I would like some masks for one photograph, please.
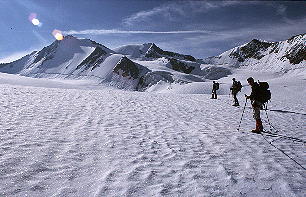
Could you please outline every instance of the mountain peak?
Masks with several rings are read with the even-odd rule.
[[[300,34],[293,36],[287,40],[289,44],[290,43],[291,43],[295,41],[295,40],[299,40],[304,38],[302,37],[306,37],[306,33],[302,34]]]
[[[240,48],[243,50],[245,48],[250,48],[248,47],[259,49],[263,48],[267,48],[273,44],[274,43],[262,40],[256,39],[254,39]]]
[[[306,34],[299,34],[301,35],[296,35],[286,40],[277,42],[270,42],[258,39],[254,39],[244,45],[238,46],[223,53],[218,56],[214,57],[210,57],[205,59],[205,63],[214,64],[224,64],[231,65],[237,67],[243,66],[247,66],[253,69],[258,69],[275,70],[285,72],[294,68],[296,69],[305,66],[306,55],[305,37]]]
[[[270,43],[269,42],[264,40],[258,39],[252,39],[251,42],[258,43],[264,43],[262,42],[266,43]]]
[[[56,40],[55,43],[60,43],[62,45],[66,45],[70,47],[77,46],[78,44],[78,46],[95,47],[99,46],[100,47],[106,47],[101,44],[89,39],[85,38],[81,38],[71,35],[65,35],[63,40]]]
[[[154,43],[148,43],[150,46],[155,47],[159,47]]]
[[[144,48],[147,48],[148,49],[152,47],[156,48],[160,48],[158,47],[157,46],[155,43],[145,43],[143,44]]]
[[[111,53],[113,53],[114,52],[105,46],[92,40],[86,38],[82,38],[76,37],[72,35],[66,35],[63,40],[56,40],[52,45],[56,47],[63,48],[64,50],[69,49],[78,49],[81,47],[98,47],[102,48],[108,52]]]

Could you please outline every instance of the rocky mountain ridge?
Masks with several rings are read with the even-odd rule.
[[[270,42],[254,39],[248,43],[234,48],[227,51],[223,53],[218,56],[210,57],[203,60],[206,64],[223,65],[228,65],[232,67],[250,67],[256,70],[262,70],[260,69],[268,70],[275,69],[280,72],[286,72],[293,69],[297,69],[305,67],[306,53],[306,34],[301,34],[292,37],[287,40],[278,42]]]

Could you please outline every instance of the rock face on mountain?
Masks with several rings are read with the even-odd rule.
[[[95,48],[93,52],[80,63],[77,67],[77,69],[79,69],[83,67],[84,70],[88,70],[89,69],[93,70],[101,64],[105,59],[102,57],[105,57],[107,54],[107,52],[100,47],[99,46]]]
[[[196,60],[193,56],[189,55],[183,55],[181,54],[168,51],[165,51],[156,46],[154,43],[151,43],[151,46],[145,54],[145,57],[152,58],[158,58],[162,57],[173,58],[180,59],[184,60],[191,61],[195,62]]]
[[[251,68],[255,70],[275,70],[281,72],[286,72],[293,69],[297,69],[305,67],[306,53],[306,47],[305,42],[306,38],[306,34],[302,34],[300,35],[294,36],[287,40],[278,42],[270,42],[262,41],[254,39],[250,42],[238,47],[236,47],[223,53],[218,56],[211,57],[204,59],[204,63],[219,65],[227,65],[233,67],[247,67]]]
[[[292,45],[293,45],[291,49],[289,49],[283,57],[287,58],[291,64],[300,64],[301,62],[306,60],[306,34],[304,34],[302,35],[294,36],[290,38],[287,42]],[[278,47],[278,45],[276,48],[277,51]],[[302,41],[302,42],[300,41],[301,39]]]
[[[149,72],[142,76],[139,81],[137,88],[137,90],[142,91],[146,90],[149,87],[158,83],[159,82],[163,81],[164,82],[171,83],[175,82],[174,75],[168,72],[162,71],[152,71],[154,72]]]
[[[140,72],[140,67],[138,66],[133,62],[126,57],[123,57],[116,65],[113,70],[113,71],[119,75],[123,76],[124,77],[129,77],[133,79],[135,79],[139,78]]]
[[[247,59],[249,58],[253,58],[259,60],[264,56],[262,53],[262,51],[264,51],[268,49],[272,44],[272,43],[262,41],[256,40],[258,39],[253,39],[252,41],[243,46],[238,50],[232,52],[229,56],[233,58],[236,58],[239,62],[243,62]]]

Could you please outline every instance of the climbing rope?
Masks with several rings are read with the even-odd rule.
[[[270,128],[270,132],[266,131],[263,131],[263,133],[274,135],[274,137],[278,137],[288,139],[306,144],[306,141],[303,140],[295,137],[285,136],[287,135],[281,135],[277,133],[280,133],[279,130],[278,130],[271,124],[267,111],[267,103],[264,108],[266,114],[268,125],[269,123]],[[273,128],[276,131],[274,132],[273,133]]]
[[[277,147],[266,139],[264,135],[261,133],[261,134],[266,142],[267,142],[272,146],[283,153],[285,155],[290,159],[296,163],[298,165],[305,170],[306,170],[306,168],[302,166],[302,165],[292,158],[286,153],[284,151]]]
[[[273,127],[273,126],[270,122],[269,117],[267,111],[267,106],[266,104],[264,109],[266,112],[267,119],[269,126],[270,124],[270,131],[272,132],[267,131],[265,131],[265,130],[260,133],[266,142],[281,152],[291,160],[293,161],[303,169],[306,170],[306,168],[301,165],[301,164],[291,157],[285,152],[281,149],[276,146],[269,141],[267,140],[265,136],[277,137],[282,138],[289,139],[295,141],[301,142],[305,144],[306,144],[306,141],[302,140],[298,138],[292,137],[287,136],[278,134],[278,130]],[[241,117],[237,131],[238,130],[239,132],[240,127],[244,112],[246,107],[247,99],[246,100]],[[273,132],[272,128],[274,128],[274,130],[277,132]]]
[[[273,129],[274,129],[277,134],[278,130],[271,124],[267,111],[267,109],[268,107],[266,103],[264,109],[265,111],[268,123],[270,127],[270,130],[272,133]]]

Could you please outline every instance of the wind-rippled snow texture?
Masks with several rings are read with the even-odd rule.
[[[265,141],[261,135],[244,132],[236,132],[243,108],[233,108],[229,97],[223,95],[217,100],[211,100],[208,95],[186,95],[127,92],[115,90],[90,90],[24,87],[1,84],[0,107],[1,111],[0,134],[0,196],[146,196],[287,196],[304,196],[306,189],[305,183],[306,177],[305,171]],[[305,115],[269,111],[270,119],[288,135],[303,138]],[[296,160],[305,166],[305,148],[303,144],[282,139],[276,139],[266,136],[266,138],[289,154]],[[241,130],[246,131],[252,129],[254,122],[251,116],[251,110],[247,107]]]

